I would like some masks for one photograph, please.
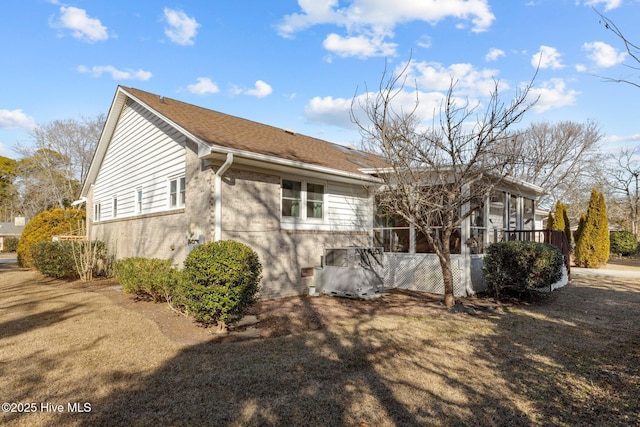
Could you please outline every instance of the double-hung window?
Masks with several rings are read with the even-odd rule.
[[[293,218],[315,220],[321,220],[324,218],[325,202],[325,185],[294,180],[282,179],[282,197],[281,201],[282,205],[281,212],[283,218]]]
[[[299,218],[301,217],[302,197],[302,183],[298,181],[286,180],[282,180],[282,217],[288,217]]]
[[[323,218],[324,204],[324,185],[319,184],[307,183],[306,186],[306,218],[321,219]]]
[[[178,177],[170,179],[169,184],[169,208],[175,208],[184,207],[185,203],[185,177]]]

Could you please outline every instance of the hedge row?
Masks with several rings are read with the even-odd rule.
[[[229,240],[208,243],[198,246],[186,257],[183,271],[177,271],[168,260],[137,258],[128,258],[114,262],[114,274],[122,285],[125,292],[147,296],[156,301],[168,301],[173,306],[192,316],[198,321],[204,324],[217,324],[221,329],[235,319],[240,318],[249,306],[255,302],[258,291],[262,268],[257,255],[250,247],[238,242]]]
[[[94,251],[96,260],[93,270],[93,275],[106,275],[108,271],[109,260],[107,256],[106,245],[100,241],[90,243],[71,241],[41,241],[31,246],[30,254],[31,254],[33,266],[42,273],[48,276],[56,278],[76,279],[82,276],[79,270],[81,266],[80,259],[85,256],[87,250]]]

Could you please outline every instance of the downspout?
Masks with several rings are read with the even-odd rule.
[[[222,228],[222,198],[221,194],[222,188],[222,177],[232,164],[234,158],[232,153],[228,153],[225,161],[215,173],[214,190],[214,205],[215,213],[214,224],[214,241],[217,241],[221,240]]]

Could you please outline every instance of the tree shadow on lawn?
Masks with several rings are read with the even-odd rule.
[[[234,343],[206,343],[188,347],[151,374],[127,381],[113,372],[112,393],[93,403],[91,414],[63,414],[50,425],[80,424],[85,425],[355,425],[383,426],[442,425],[631,425],[637,423],[639,378],[637,363],[640,340],[633,324],[640,314],[640,285],[626,282],[598,283],[574,280],[574,284],[558,291],[546,302],[512,308],[505,314],[493,315],[444,312],[430,317],[413,313],[407,316],[394,315],[376,316],[376,311],[364,307],[361,314],[316,331],[291,336]],[[316,311],[317,323],[323,315]]]
[[[618,279],[585,278],[573,280],[572,284],[555,292],[550,301],[518,308],[508,315],[494,318],[496,336],[478,337],[474,343],[476,357],[487,361],[496,367],[498,376],[509,383],[516,399],[526,402],[536,416],[532,418],[537,425],[600,425],[615,426],[640,425],[640,366],[640,338],[636,322],[640,315],[640,283]]]
[[[526,415],[490,384],[490,379],[469,383],[463,375],[452,375],[452,369],[461,369],[459,359],[467,357],[466,334],[458,331],[466,326],[466,319],[453,315],[452,331],[442,331],[448,337],[443,340],[433,334],[430,319],[416,316],[411,318],[388,316],[379,320],[374,313],[321,330],[284,337],[235,343],[207,343],[188,347],[153,373],[97,402],[92,402],[91,414],[63,414],[54,424],[79,421],[84,425],[293,425],[318,426],[349,425],[353,426],[487,425],[486,408],[501,419],[526,420]],[[447,348],[451,340],[458,341],[460,348]],[[473,361],[467,361],[469,372],[473,371]]]

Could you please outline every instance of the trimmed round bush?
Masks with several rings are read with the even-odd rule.
[[[632,255],[636,253],[638,248],[638,242],[636,236],[632,233],[628,231],[612,231],[610,234],[610,253],[619,255],[626,256]]]
[[[18,264],[22,267],[28,268],[33,266],[32,246],[43,241],[51,241],[54,235],[84,235],[85,231],[83,226],[85,218],[85,210],[69,208],[68,209],[56,208],[38,213],[32,220],[28,222],[20,238],[17,248],[17,254]]]
[[[246,309],[256,301],[262,269],[258,256],[249,246],[233,240],[222,240],[201,245],[195,248],[186,258],[181,276],[180,297],[181,302],[190,314],[198,321],[207,324],[216,324],[223,329],[230,322],[242,316]]]
[[[489,290],[498,300],[503,296],[511,296],[522,297],[537,289],[551,286],[562,278],[563,254],[555,247],[546,243],[513,241],[490,244],[487,250],[487,254],[484,259],[483,274]]]

